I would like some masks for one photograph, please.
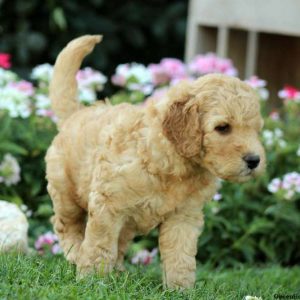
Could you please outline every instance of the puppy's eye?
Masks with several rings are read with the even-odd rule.
[[[216,131],[222,134],[224,134],[229,133],[231,128],[229,124],[225,124],[223,125],[223,124],[216,127],[215,128]]]

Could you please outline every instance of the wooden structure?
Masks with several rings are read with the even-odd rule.
[[[239,71],[240,77],[248,78],[250,75],[256,74],[272,83],[271,89],[277,89],[288,83],[296,85],[300,88],[300,0],[270,0],[266,1],[258,0],[190,0],[187,31],[186,50],[185,59],[189,62],[197,53],[216,52],[219,56],[231,58]]]

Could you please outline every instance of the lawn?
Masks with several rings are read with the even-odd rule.
[[[284,268],[278,266],[258,267],[242,267],[235,269],[212,269],[206,266],[198,267],[196,288],[183,292],[166,290],[162,289],[159,269],[157,265],[142,267],[129,266],[129,271],[122,274],[113,274],[104,279],[94,276],[78,281],[75,277],[75,268],[67,263],[63,258],[47,258],[1,254],[0,259],[0,299],[102,299],[152,299],[242,299],[247,295],[257,296],[263,299],[274,299],[275,294],[288,295],[300,295],[300,267]]]

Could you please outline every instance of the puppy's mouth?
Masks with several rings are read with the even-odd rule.
[[[245,182],[257,176],[255,170],[251,170],[247,168],[248,169],[243,169],[235,174],[231,174],[226,176],[218,176],[225,180],[232,182],[236,182],[241,183]]]
[[[242,170],[241,170],[234,180],[232,181],[239,182],[245,182],[254,178],[255,178],[259,176],[262,170],[260,168],[252,169],[246,168]]]
[[[249,176],[253,177],[255,172],[255,170],[253,170],[246,168],[248,169],[244,169],[239,173],[239,177],[251,177]]]

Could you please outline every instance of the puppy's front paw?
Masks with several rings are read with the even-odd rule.
[[[120,272],[125,272],[126,270],[126,269],[123,263],[119,262],[121,263],[117,262],[115,267],[115,271],[116,270]]]
[[[93,264],[78,264],[77,267],[77,279],[80,279],[85,277],[89,275],[95,274],[103,276],[109,273],[113,270],[114,265],[108,262],[103,261],[105,260],[100,260],[100,261]]]
[[[164,278],[164,287],[165,289],[176,290],[182,290],[192,288],[194,287],[195,279],[194,273],[190,273],[192,274],[186,274],[186,276],[181,276],[177,274],[168,274],[167,278]]]
[[[78,256],[78,253],[75,251],[77,250],[71,249],[65,256],[68,261],[72,264],[76,264]]]

